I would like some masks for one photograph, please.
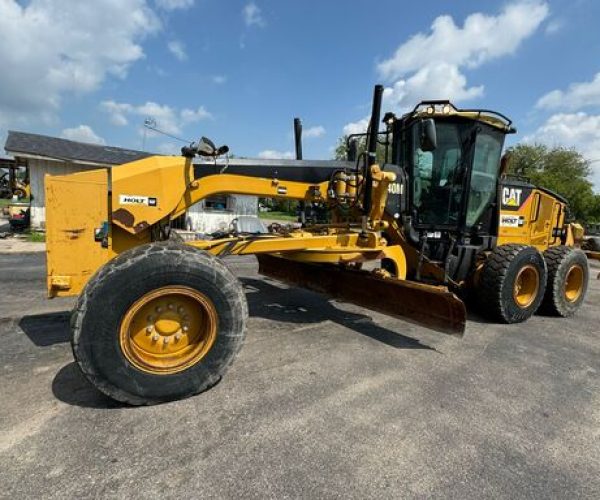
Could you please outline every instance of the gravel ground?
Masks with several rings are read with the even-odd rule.
[[[127,408],[103,397],[83,379],[73,363],[68,342],[68,315],[73,299],[44,299],[44,253],[0,254],[0,388],[0,498],[149,498],[388,498],[411,497],[466,498],[600,498],[600,281],[596,280],[599,268],[594,267],[587,301],[576,318],[566,320],[536,316],[524,325],[490,325],[472,313],[462,341],[349,305],[329,301],[322,296],[257,277],[255,259],[235,257],[226,261],[246,286],[251,315],[246,345],[223,381],[208,392],[186,400],[153,407]]]

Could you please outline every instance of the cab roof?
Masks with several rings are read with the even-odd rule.
[[[516,129],[512,125],[512,120],[500,113],[495,111],[484,109],[460,109],[447,100],[430,100],[428,101],[423,101],[416,105],[412,111],[404,115],[404,119],[426,118],[447,117],[462,117],[471,120],[481,121],[507,134],[515,133]]]

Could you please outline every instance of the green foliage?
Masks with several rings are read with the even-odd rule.
[[[346,160],[348,151],[347,145],[347,134],[339,138],[334,153],[334,159],[339,160]],[[381,144],[378,144],[377,149],[377,163],[381,165],[385,163],[385,146]],[[367,147],[366,142],[366,137],[363,137],[354,139],[358,141],[357,148],[357,155],[365,152]],[[388,162],[391,157],[391,147],[390,145],[388,155]],[[378,140],[383,141],[384,140],[384,136],[380,135]]]
[[[571,213],[575,219],[581,222],[590,222],[600,220],[600,195],[594,193],[589,177],[592,172],[589,163],[577,150],[560,147],[548,148],[547,146],[536,144],[532,145],[520,144],[509,149],[508,173],[519,175],[529,178],[533,184],[552,190],[565,197],[569,202]]]
[[[27,236],[27,240],[31,242],[45,242],[46,238],[45,237],[45,233],[39,232],[30,232]]]
[[[258,216],[262,219],[273,220],[278,220],[295,222],[298,220],[298,216],[294,213],[285,212],[277,211],[272,211],[268,212],[259,212]]]
[[[260,206],[268,208],[270,212],[280,212],[284,213],[295,214],[297,209],[298,201],[294,200],[279,198],[264,198],[260,197],[258,201]]]

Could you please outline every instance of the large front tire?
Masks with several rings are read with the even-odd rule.
[[[486,259],[480,276],[477,294],[478,301],[481,308],[490,319],[505,323],[516,323],[525,321],[533,315],[541,304],[544,294],[547,278],[547,269],[543,256],[535,247],[515,244],[507,244],[495,248]]]
[[[248,312],[242,286],[229,270],[214,256],[185,245],[168,242],[143,245],[123,253],[102,267],[88,283],[80,296],[72,316],[72,348],[77,363],[88,380],[102,392],[116,400],[134,405],[151,404],[188,397],[208,389],[219,381],[243,343]]]

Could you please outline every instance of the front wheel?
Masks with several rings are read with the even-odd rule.
[[[167,242],[144,245],[125,252],[102,267],[86,286],[72,315],[72,346],[75,358],[83,373],[93,385],[113,399],[131,404],[152,404],[185,397],[204,391],[219,381],[243,343],[247,315],[247,305],[241,284],[218,258],[188,246]]]

